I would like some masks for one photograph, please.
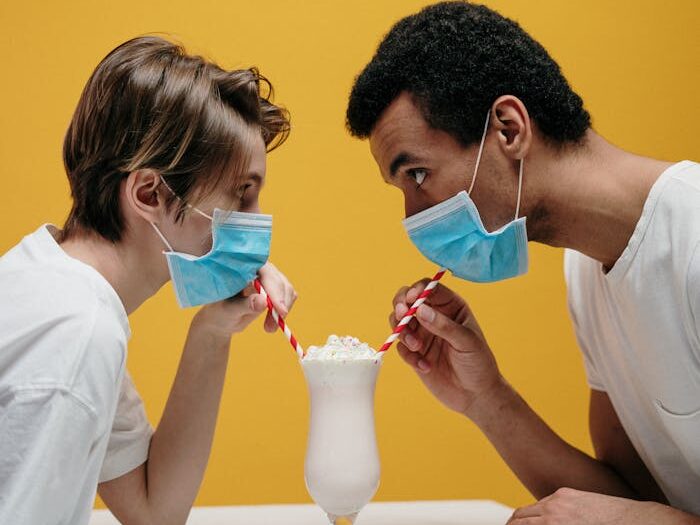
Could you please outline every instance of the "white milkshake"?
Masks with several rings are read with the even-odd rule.
[[[358,512],[371,500],[379,485],[380,468],[374,428],[374,393],[377,376],[382,363],[381,356],[368,346],[351,337],[330,336],[325,346],[309,348],[302,364],[310,394],[311,416],[305,467],[305,476],[307,488],[314,501],[327,513],[332,523],[353,523]]]

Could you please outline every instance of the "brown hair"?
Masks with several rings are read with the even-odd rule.
[[[70,183],[73,205],[64,227],[63,238],[69,237],[79,230],[93,231],[113,242],[121,240],[124,224],[119,204],[120,183],[132,172],[139,169],[152,169],[159,172],[178,196],[178,218],[182,217],[186,202],[204,198],[224,185],[233,195],[249,162],[252,141],[261,134],[269,152],[287,139],[290,127],[287,111],[271,102],[272,86],[255,68],[227,71],[199,56],[188,55],[182,46],[155,36],[143,36],[125,42],[109,53],[95,69],[83,91],[65,137],[63,149],[64,164]],[[168,193],[168,206],[176,199]]]

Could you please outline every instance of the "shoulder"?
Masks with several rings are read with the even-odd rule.
[[[692,219],[700,218],[700,164],[689,161],[683,161],[670,166],[662,175],[660,181],[663,185],[662,191],[663,195],[660,199],[661,216],[674,223],[685,231],[695,226],[694,231],[700,232],[700,225]]]
[[[33,325],[38,324],[53,326],[57,324],[77,325],[83,332],[96,326],[95,322],[101,316],[116,318],[127,338],[129,334],[126,313],[115,291],[102,275],[90,266],[67,255],[57,243],[50,230],[51,226],[45,225],[26,237],[22,241],[0,258],[0,289],[4,292],[0,296],[0,311],[4,320],[13,324]]]
[[[37,261],[18,268],[0,267],[0,342],[0,386],[24,384],[51,383],[66,385],[71,388],[89,375],[116,383],[124,362],[129,331],[125,313],[119,311],[113,303],[119,299],[110,298],[108,291],[88,271],[63,264],[42,263]]]
[[[564,250],[564,274],[566,283],[568,288],[574,286],[587,277],[589,277],[598,270],[600,270],[600,263],[589,257],[577,251],[568,248]]]

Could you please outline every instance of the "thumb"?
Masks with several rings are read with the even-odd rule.
[[[264,297],[260,294],[252,294],[248,299],[248,306],[251,313],[260,313],[264,311],[267,307],[267,303]]]
[[[417,310],[416,317],[419,323],[429,332],[445,340],[457,350],[462,352],[471,351],[478,343],[476,336],[471,330],[460,324],[426,304],[422,304]]]

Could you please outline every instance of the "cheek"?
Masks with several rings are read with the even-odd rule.
[[[258,196],[257,195],[253,198],[245,201],[241,206],[239,211],[247,213],[261,213]]]
[[[178,230],[176,241],[178,245],[175,245],[178,250],[192,255],[199,256],[203,255],[211,249],[212,245],[212,233],[211,222],[205,218],[193,217],[188,217]]]

